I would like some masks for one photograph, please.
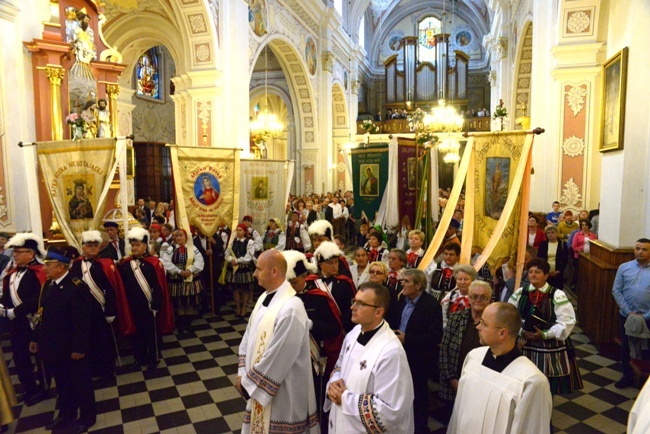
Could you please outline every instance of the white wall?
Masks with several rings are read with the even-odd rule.
[[[650,155],[648,148],[650,141],[650,89],[647,83],[650,66],[650,57],[648,53],[650,46],[650,3],[646,0],[609,1],[607,53],[608,59],[624,47],[629,47],[624,142],[624,150],[603,154],[601,180],[601,212],[599,231],[600,238],[605,242],[616,247],[632,247],[636,239],[650,235],[648,220],[650,213]]]

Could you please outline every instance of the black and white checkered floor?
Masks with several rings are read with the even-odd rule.
[[[245,403],[234,387],[237,371],[237,349],[246,327],[246,321],[235,318],[230,307],[224,307],[220,318],[194,320],[194,331],[186,334],[165,336],[162,352],[163,358],[157,371],[151,374],[144,372],[133,372],[118,375],[112,383],[96,390],[98,409],[97,423],[89,431],[100,433],[191,433],[208,434],[240,432]],[[573,335],[584,384],[584,390],[572,394],[554,397],[553,425],[557,434],[570,433],[624,433],[629,412],[639,391],[635,388],[617,390],[613,383],[619,379],[620,366],[618,362],[599,355],[597,348],[589,343],[589,339],[576,327]],[[44,426],[51,421],[55,410],[55,398],[50,398],[32,407],[19,406],[15,409],[18,419],[9,426],[9,432],[45,433]],[[432,417],[428,422],[433,433],[444,433],[446,428]],[[5,338],[2,343],[6,359],[12,360],[8,342]],[[8,362],[14,385],[17,381],[12,364]],[[438,400],[432,399],[431,411],[434,415]],[[133,359],[128,356],[122,362],[129,363]]]

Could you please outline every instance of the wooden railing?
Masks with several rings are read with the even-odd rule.
[[[413,133],[410,128],[409,123],[407,119],[393,119],[385,121],[372,121],[379,129],[378,134],[403,133]],[[490,131],[491,117],[477,117],[473,118],[465,118],[463,126],[463,131]],[[365,134],[362,121],[357,121],[357,134]]]

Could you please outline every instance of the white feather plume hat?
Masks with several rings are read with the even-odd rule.
[[[316,235],[321,236],[325,236],[332,240],[333,232],[333,228],[330,222],[326,220],[316,220],[309,226],[308,230],[308,234],[311,236]]]
[[[102,242],[102,237],[100,231],[96,230],[88,230],[90,231],[86,231],[82,232],[82,244],[94,242],[101,244]]]
[[[319,247],[315,250],[314,255],[318,262],[326,261],[335,257],[339,257],[345,255],[334,242],[328,241],[326,242],[322,242]]]
[[[304,254],[298,251],[292,250],[288,250],[281,252],[287,262],[287,270],[286,279],[291,280],[306,272],[313,274],[316,274],[318,271],[317,267],[313,264],[309,262]]]
[[[30,232],[22,232],[14,235],[7,243],[5,247],[8,248],[28,248],[34,250],[38,256],[45,257],[47,253],[44,247],[44,243],[42,238],[35,234]]]
[[[149,232],[145,229],[140,227],[136,227],[129,230],[129,231],[127,235],[127,240],[130,241],[135,240],[133,241],[138,241],[148,243],[149,237]]]

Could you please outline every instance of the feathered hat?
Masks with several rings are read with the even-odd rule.
[[[326,220],[316,220],[308,227],[308,232],[311,237],[315,235],[328,237],[331,241],[333,233],[333,228],[330,222]]]
[[[314,255],[318,262],[323,262],[336,257],[342,256],[343,252],[339,248],[334,242],[324,242],[315,250]]]
[[[129,230],[127,237],[128,241],[138,241],[146,243],[148,243],[149,239],[149,232],[145,229],[140,227],[136,227]]]
[[[23,233],[18,233],[13,236],[5,246],[7,248],[23,248],[30,249],[34,250],[36,254],[40,257],[45,257],[47,253],[44,247],[43,239],[33,233],[29,232],[25,232]]]
[[[96,230],[88,230],[90,231],[86,231],[82,232],[82,244],[91,243],[97,243],[101,244],[102,242],[102,237],[100,231]]]
[[[303,253],[293,250],[282,251],[282,254],[287,262],[287,270],[286,279],[291,280],[305,273],[310,273],[314,274],[318,272],[317,267],[308,261],[306,257]]]

